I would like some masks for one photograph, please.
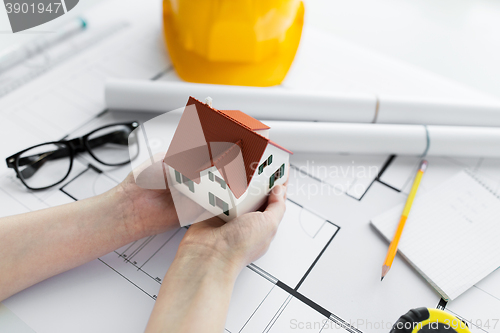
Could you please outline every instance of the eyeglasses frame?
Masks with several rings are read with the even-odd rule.
[[[132,131],[140,126],[138,121],[132,121],[130,122],[118,123],[106,125],[96,129],[80,137],[69,140],[62,140],[42,143],[23,150],[7,158],[6,159],[7,167],[15,170],[17,178],[28,188],[33,191],[38,191],[47,189],[55,186],[63,182],[69,175],[72,169],[74,158],[77,153],[88,152],[91,157],[101,164],[108,166],[120,166],[131,162],[130,161],[114,164],[106,163],[102,161],[93,154],[89,144],[88,139],[94,133],[109,127],[117,126],[121,125],[129,127]],[[25,181],[21,175],[18,165],[19,157],[24,153],[32,149],[49,144],[59,145],[62,144],[66,145],[69,149],[70,166],[69,166],[67,174],[59,181],[51,185],[39,188],[30,187]]]

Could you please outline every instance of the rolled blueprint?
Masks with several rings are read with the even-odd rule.
[[[207,97],[211,97],[214,102],[214,107],[220,110],[240,110],[255,118],[277,119],[313,121],[335,121],[369,123],[373,121],[376,99],[375,95],[358,95],[342,96],[331,94],[326,95],[314,92],[298,92],[277,87],[265,88],[217,85],[187,83],[183,82],[160,82],[125,80],[111,80],[106,83],[105,96],[107,107],[111,109],[117,109],[138,111],[165,112],[185,106],[190,95],[202,101]]]
[[[271,140],[295,152],[347,153],[362,154],[438,155],[464,157],[500,157],[500,128],[441,126],[406,125],[374,124],[334,123],[278,121],[262,121],[271,128],[269,134]]]
[[[363,94],[348,95],[290,90],[280,87],[265,88],[200,84],[180,82],[161,82],[126,80],[109,80],[106,85],[105,95],[107,107],[111,109],[157,112],[164,112],[183,107],[190,96],[203,100],[209,96],[213,98],[215,109],[240,110],[255,118],[260,119],[359,123],[386,123],[467,126],[500,126],[500,104],[450,101],[421,101]]]
[[[385,96],[380,96],[379,101],[379,108],[376,120],[376,123],[398,124],[416,124],[439,125],[462,126],[500,126],[500,103],[476,102],[447,101],[439,100],[429,101],[405,99],[401,98]]]

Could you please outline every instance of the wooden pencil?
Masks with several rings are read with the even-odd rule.
[[[421,181],[423,175],[427,167],[428,162],[424,159],[421,163],[416,175],[401,216],[397,229],[389,247],[382,269],[381,282],[389,271],[394,259],[397,252],[398,245],[405,225],[413,203],[415,197]]]

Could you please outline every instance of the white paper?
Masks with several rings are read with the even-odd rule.
[[[145,1],[139,7],[134,1],[105,1],[84,15],[88,23],[87,29],[52,48],[47,49],[40,57],[52,59],[55,55],[51,54],[62,48],[67,56],[41,74],[22,81],[23,85],[4,96],[1,91],[13,88],[20,77],[19,72],[9,71],[0,74],[0,114],[2,121],[0,156],[4,158],[25,148],[43,142],[60,140],[64,136],[89,121],[105,109],[104,96],[104,83],[107,77],[114,77],[136,79],[149,79],[170,68],[170,63],[164,52],[164,47],[158,35],[154,33],[160,29],[160,21],[144,19],[161,12],[161,4],[154,1]],[[17,66],[20,71],[31,71],[36,64],[31,62]],[[5,163],[0,163],[0,171],[6,170]]]
[[[368,223],[370,218],[405,200],[404,195],[378,182],[376,172],[369,172],[370,167],[380,171],[387,159],[386,155],[371,156],[297,153],[291,158],[293,180],[289,184],[289,198],[307,209],[305,215],[317,213],[341,228],[311,268],[298,291],[312,302],[344,320],[358,325],[362,333],[389,332],[380,322],[392,322],[411,308],[423,306],[435,307],[440,299],[436,292],[403,260],[396,258],[395,266],[389,277],[380,284],[380,267],[388,247]],[[141,2],[141,8],[148,7],[146,15],[138,10],[137,2],[121,1],[117,12],[114,1],[106,1],[106,7],[95,10],[96,19],[111,20],[114,12],[126,16],[131,28],[67,61],[46,74],[47,80],[37,79],[0,100],[0,112],[3,118],[3,145],[0,152],[4,157],[32,144],[60,138],[81,124],[56,118],[50,108],[70,104],[90,118],[104,110],[104,81],[107,76],[118,78],[145,79],[155,76],[168,67],[160,29],[161,2]],[[103,262],[95,261],[36,285],[5,301],[19,318],[38,332],[134,332],[143,331],[155,300],[124,277],[129,278],[152,293],[172,257],[176,245],[159,236],[142,240],[128,250],[134,261],[143,263],[166,242],[165,246],[146,265],[155,276],[151,278],[116,253],[111,253]],[[374,53],[318,31],[312,31],[306,28],[297,59],[282,87],[286,89],[305,89],[343,96],[383,96],[399,96],[431,100],[439,99],[476,101],[489,100],[486,96],[434,75]],[[308,305],[293,300],[289,293],[277,286],[271,276],[247,268],[234,294],[227,324],[228,332],[237,331],[247,316],[242,332],[263,332],[280,326],[271,325],[281,318],[298,313],[304,318],[327,318]],[[11,171],[0,179],[0,214],[7,215],[44,208],[73,201],[60,187],[36,193],[27,192]],[[448,305],[454,314],[474,321],[492,319],[500,305],[495,288],[499,284],[498,275],[490,275],[491,282],[470,290]],[[463,165],[445,159],[429,157],[430,166],[422,185],[430,189]],[[105,123],[133,120],[146,121],[151,115],[107,112],[71,134],[80,136]],[[474,158],[475,163],[480,169],[485,165],[486,176],[499,185],[498,160]],[[84,172],[85,177],[96,174],[86,166],[93,160],[79,157],[68,180],[82,181],[77,174]],[[130,167],[111,168],[95,164],[108,178],[119,182],[131,171]],[[302,227],[307,238],[318,229],[318,217]],[[51,101],[41,111],[33,100],[51,95]],[[361,184],[358,197],[345,195],[353,184]],[[174,71],[168,71],[160,80],[178,80]],[[307,251],[307,258],[296,258],[301,265],[308,262],[312,252]],[[92,178],[100,189],[102,176]],[[312,165],[307,161],[314,161],[318,172],[310,172]],[[283,329],[287,329],[288,320],[281,319]],[[294,246],[298,243],[291,240],[283,246]],[[245,105],[239,103],[234,108],[245,110]],[[496,330],[483,327],[482,333]],[[137,22],[148,25],[136,28]],[[145,243],[143,250],[133,252]],[[82,191],[83,197],[93,192]],[[400,169],[410,175],[413,171]],[[343,117],[351,117],[347,110]]]
[[[397,154],[421,155],[426,149],[426,134],[423,126],[407,125],[399,125],[340,123],[268,121],[262,121],[271,128],[270,133],[270,139],[294,152],[337,153],[366,154],[380,154],[387,155],[392,153]]]
[[[269,332],[273,333],[275,332],[279,333],[292,332],[321,332],[325,325],[328,325],[329,321],[327,318],[316,311],[296,298],[291,297],[286,301],[285,306],[275,320],[271,322]],[[347,333],[347,331],[339,327],[335,332],[342,333]],[[328,328],[325,332],[329,332]]]
[[[421,156],[425,153],[429,156],[490,157],[500,157],[500,128],[490,127],[425,126],[417,125],[371,124],[316,122],[262,121],[271,128],[270,139],[295,152],[370,154],[390,154],[413,155]]]
[[[178,246],[186,230],[182,228],[136,241],[83,266],[57,276],[30,288],[4,301],[8,307],[38,333],[49,332],[65,332],[71,327],[72,332],[85,331],[139,331],[143,330],[164,276],[175,255]],[[265,255],[249,268],[245,269],[237,280],[227,321],[227,331],[237,332],[244,328],[248,330],[254,328],[265,329],[278,312],[289,293],[275,285],[278,279],[293,289],[307,274],[308,270],[339,228],[323,218],[289,200],[287,213],[276,236],[276,240]],[[126,175],[128,166],[118,168],[106,167],[94,162],[88,155],[82,153],[75,162],[74,169],[66,181],[58,187],[41,192],[29,192],[9,173],[0,178],[0,187],[6,191],[4,200],[0,203],[0,211],[11,214],[49,207],[98,194],[114,185]],[[115,121],[115,114],[109,112],[76,131],[72,136],[80,135],[94,128]],[[116,320],[128,311],[133,311],[134,315],[129,315],[117,324]],[[144,115],[134,115],[129,112],[128,116],[142,122]],[[74,322],[86,321],[75,331]],[[156,128],[145,128],[151,131],[153,140]],[[168,136],[175,126],[163,133]],[[76,294],[72,292],[72,288],[80,288]],[[99,301],[99,297],[107,297],[106,301]],[[13,208],[7,212],[4,205]],[[111,306],[116,301],[121,303],[116,306]],[[76,297],[66,298],[73,293]],[[69,305],[78,301],[78,305]],[[95,167],[103,172],[96,172]],[[88,311],[83,309],[93,307]]]
[[[326,121],[396,123],[473,126],[496,126],[500,124],[500,103],[497,99],[430,72],[417,68],[314,29],[305,26],[297,56],[287,77],[280,86],[261,89],[257,88],[218,86],[182,83],[174,73],[167,78],[174,83],[149,84],[143,81],[114,81],[108,83],[106,97],[109,108],[163,112],[182,107],[189,95],[202,100],[209,95],[214,98],[214,108],[240,109],[257,118],[292,120],[311,120]]]
[[[476,179],[467,172],[463,171],[434,190],[416,198],[406,224],[398,249],[417,270],[442,294],[443,298],[453,300],[500,266],[500,247],[497,242],[500,235],[500,227],[496,218],[500,215],[500,199]],[[399,205],[382,215],[372,219],[372,223],[388,240],[392,239],[399,221],[403,206]]]
[[[298,290],[304,296],[346,322],[351,323],[363,332],[388,332],[386,328],[373,328],[374,323],[393,321],[413,307],[438,305],[439,297],[413,269],[397,257],[390,277],[380,284],[380,268],[387,246],[368,225],[370,218],[404,200],[404,196],[377,182],[372,185],[360,201],[345,195],[345,191],[326,193],[328,188],[347,183],[362,169],[382,165],[387,158],[332,155],[328,159],[298,154],[291,157],[292,169],[289,185],[289,198],[309,209],[303,213],[307,223],[299,229],[291,222],[295,221],[297,205],[289,202],[288,217],[283,220],[274,245],[270,249],[269,262],[267,273],[283,280],[297,281],[293,274],[286,273],[295,271],[295,260],[298,267],[305,267],[314,260],[315,243],[303,242],[319,231],[315,237],[322,237],[323,223],[314,212],[318,212],[340,227],[337,233]],[[106,331],[119,329],[125,332],[143,330],[159,286],[157,278],[161,279],[173,258],[181,233],[174,236],[165,234],[140,241],[101,258],[102,262],[90,264],[28,289],[5,302],[11,310],[39,333],[75,330],[74,322],[84,321],[81,330]],[[228,332],[236,332],[240,326],[244,332],[262,332],[280,327],[284,330],[291,326],[290,319],[317,320],[328,319],[312,308],[298,301],[298,310],[290,312],[283,305],[289,294],[275,285],[275,281],[254,271],[246,271],[236,288],[228,319]],[[14,177],[8,177],[9,187],[2,182],[2,188],[7,188],[11,200],[36,207],[41,204],[45,207],[62,202],[62,196],[68,196],[59,190],[28,194]],[[127,175],[114,169],[97,165],[106,173],[95,179],[99,188],[101,180],[108,176],[119,181],[116,175]],[[316,168],[331,170],[335,165],[339,168],[336,178],[328,178],[328,174],[318,173]],[[77,173],[70,175],[73,183],[79,182],[78,174],[85,170],[86,164],[78,162]],[[115,121],[116,114],[109,113],[99,119],[103,124]],[[458,314],[467,318],[469,311],[465,304],[454,310]],[[99,123],[94,122],[78,131],[85,134],[89,128],[98,127]],[[88,169],[81,176],[95,175],[92,169]],[[429,171],[438,163],[430,159]],[[488,306],[500,304],[493,297]],[[138,270],[147,260],[143,268],[150,276]],[[479,297],[491,297],[482,291]],[[289,251],[290,247],[297,247],[297,252]],[[318,177],[323,177],[324,183],[319,182]],[[74,287],[82,291],[75,294]],[[119,257],[123,252],[128,258]],[[124,317],[122,313],[134,313]],[[138,115],[128,114],[132,119]],[[101,297],[110,297],[102,302]],[[158,249],[157,254],[147,261]],[[298,230],[304,230],[302,237]],[[484,164],[492,164],[485,159]],[[74,301],[81,305],[72,305]]]
[[[496,158],[500,157],[500,127],[465,127],[443,126],[428,126],[430,141],[430,145],[428,155],[442,155],[451,156],[474,157],[491,157]]]
[[[198,84],[179,82],[159,82],[124,80],[109,80],[106,85],[106,104],[108,108],[115,109],[141,111],[166,112],[184,106],[190,95],[202,101],[207,97],[213,97],[213,108],[229,110],[239,109],[256,118],[265,118],[296,120],[345,121],[368,123],[373,120],[376,101],[375,96],[371,95],[354,94],[348,95],[322,94],[311,91],[295,91],[283,89],[278,87],[266,88]]]
[[[444,100],[436,100],[426,101],[397,97],[391,97],[381,96],[379,107],[376,123],[392,123],[397,124],[404,123],[438,125],[463,126],[500,126],[500,103],[482,100],[471,102],[462,102],[456,99]]]
[[[389,98],[377,101],[376,96],[317,92],[302,90],[288,90],[277,87],[268,88],[243,87],[173,82],[156,82],[125,80],[109,80],[106,85],[106,105],[112,109],[158,112],[165,112],[183,105],[190,95],[202,101],[208,96],[214,98],[214,107],[220,109],[239,109],[256,118],[289,120],[324,121],[371,123],[369,122],[385,123],[470,126],[500,126],[500,103],[494,102],[461,102],[433,101],[427,102]]]
[[[360,201],[344,194],[312,193],[291,192],[289,196],[291,200],[298,201],[326,216],[341,228],[298,291],[346,322],[356,327],[362,332],[388,333],[390,325],[410,309],[423,306],[434,307],[438,304],[440,296],[415,271],[400,258],[396,258],[391,275],[381,283],[380,278],[381,267],[387,250],[387,245],[369,224],[370,218],[383,212],[399,202],[404,202],[404,196],[397,192],[375,181]],[[319,185],[319,181],[312,179],[300,179],[313,188]]]

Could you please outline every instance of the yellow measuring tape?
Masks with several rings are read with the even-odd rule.
[[[394,324],[390,333],[467,333],[471,333],[465,322],[447,312],[436,309],[422,307],[422,308],[413,309],[404,315],[400,317],[398,321]]]

